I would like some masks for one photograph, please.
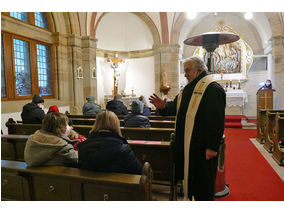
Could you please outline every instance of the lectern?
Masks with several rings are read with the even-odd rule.
[[[261,109],[273,109],[273,91],[276,91],[272,89],[260,89],[257,93],[257,111],[259,111]]]

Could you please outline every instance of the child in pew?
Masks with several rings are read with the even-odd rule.
[[[149,118],[143,115],[142,116],[143,108],[143,104],[141,101],[135,100],[134,100],[131,105],[132,108],[131,113],[125,116],[124,117],[124,121],[125,127],[136,127],[147,128],[151,128],[150,121],[149,123]]]
[[[143,109],[143,113],[142,114],[146,116],[152,115],[151,114],[151,109],[147,104],[145,97],[142,95],[139,97],[139,101],[140,101],[144,104]]]
[[[50,112],[45,116],[43,120],[42,129],[38,130],[28,138],[25,148],[24,153],[24,158],[28,166],[71,166],[76,167],[78,160],[78,152],[74,150],[73,146],[70,144],[70,140],[67,136],[70,132],[71,129],[68,124],[68,120],[67,116],[61,113],[54,112]]]
[[[78,132],[74,131],[73,126],[72,127],[73,123],[72,121],[69,117],[68,120],[68,125],[71,127],[70,132],[68,136],[68,137],[72,142],[73,140],[73,148],[77,151],[78,151],[77,144],[82,142],[86,140],[86,137],[77,133]],[[50,105],[48,112],[46,113],[55,112],[59,112],[59,110],[57,106],[55,105],[51,106]]]
[[[122,137],[120,129],[120,122],[117,117],[113,112],[109,111],[102,111],[97,115],[95,123],[90,132],[90,134],[86,141],[78,144],[79,160],[79,168],[96,171],[107,172],[127,173],[132,174],[141,174],[141,164],[130,147],[126,139]]]

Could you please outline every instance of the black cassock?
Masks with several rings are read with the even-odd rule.
[[[214,200],[218,155],[210,160],[206,160],[205,153],[207,148],[218,152],[218,148],[224,132],[225,120],[226,92],[217,82],[213,82],[208,85],[203,96],[196,114],[194,127],[191,140],[189,158],[189,173],[188,194],[190,199],[193,194],[196,200]],[[184,176],[184,142],[185,120],[188,107],[194,88],[200,79],[207,75],[207,73],[203,72],[195,79],[190,83],[186,85],[183,92],[180,106],[176,121],[176,125],[174,149],[174,155],[176,180],[183,180]],[[166,109],[158,111],[163,115],[176,115],[177,99],[177,95],[174,100],[166,103]]]

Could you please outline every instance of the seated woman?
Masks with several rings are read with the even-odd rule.
[[[86,141],[78,144],[79,158],[79,167],[83,169],[96,171],[107,172],[127,173],[132,174],[141,174],[141,164],[130,147],[125,138],[122,137],[120,129],[120,122],[117,117],[113,112],[109,111],[104,111],[97,114],[96,121],[90,132],[90,134]]]
[[[140,101],[144,104],[143,109],[143,113],[142,114],[146,116],[152,115],[151,114],[151,108],[148,106],[144,96],[142,94],[139,98],[139,102]]]
[[[136,100],[131,103],[132,108],[131,113],[125,116],[124,117],[124,126],[127,127],[133,127],[150,128],[151,126],[148,117],[142,115],[143,109],[143,103],[137,100]]]
[[[48,166],[52,165],[65,166],[76,166],[78,161],[78,153],[74,149],[69,140],[67,136],[71,129],[68,124],[68,120],[67,116],[61,113],[51,112],[44,116],[42,127],[40,130],[38,130],[28,138],[25,148],[24,153],[24,158],[28,166]]]

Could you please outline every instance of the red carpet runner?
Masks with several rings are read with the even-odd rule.
[[[225,129],[226,141],[225,165],[226,169],[226,183],[229,184],[230,194],[228,197],[224,198],[216,199],[216,201],[284,201],[284,183],[249,139],[250,138],[256,138],[256,129]]]
[[[241,120],[243,119],[247,119],[247,117],[242,115],[226,115],[225,118],[225,128],[242,128],[242,125]]]

